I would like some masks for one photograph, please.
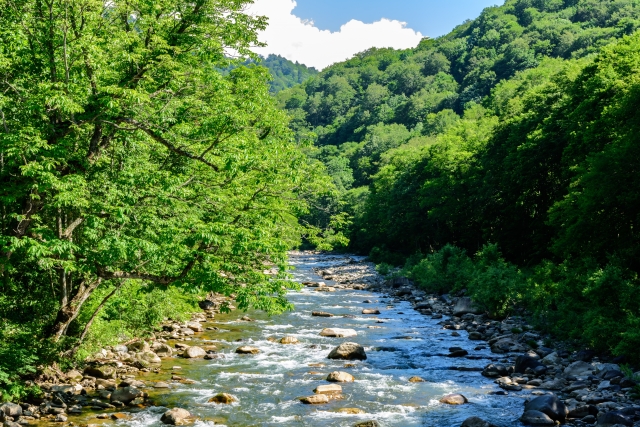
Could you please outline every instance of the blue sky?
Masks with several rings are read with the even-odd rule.
[[[346,60],[358,53],[373,47],[402,49],[413,48],[426,36],[435,37],[445,34],[466,20],[476,18],[485,7],[505,2],[502,0],[255,0],[248,13],[269,17],[269,27],[260,34],[260,40],[266,43],[267,47],[255,48],[256,53],[263,55],[276,54],[291,60],[322,69],[334,63]]]
[[[297,6],[292,12],[303,19],[313,20],[317,28],[338,31],[342,25],[352,19],[356,19],[369,24],[384,18],[406,22],[410,28],[418,31],[427,36],[436,37],[447,33],[467,19],[476,18],[484,8],[498,4],[503,4],[504,0],[297,0]]]

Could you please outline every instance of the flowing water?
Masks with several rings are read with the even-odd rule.
[[[523,400],[515,395],[503,396],[491,394],[499,389],[492,381],[482,377],[479,372],[459,369],[479,369],[498,358],[488,350],[474,350],[478,342],[467,340],[465,331],[459,331],[461,337],[454,337],[433,320],[414,311],[409,302],[395,302],[390,298],[365,291],[341,290],[330,293],[307,288],[289,295],[296,311],[271,317],[258,313],[247,313],[255,322],[241,321],[242,312],[216,316],[215,322],[206,324],[220,329],[199,334],[189,345],[216,345],[224,358],[209,361],[203,360],[168,359],[164,361],[161,375],[150,373],[141,378],[146,381],[169,381],[172,371],[196,382],[192,384],[172,383],[170,390],[152,391],[150,400],[156,405],[132,414],[130,419],[116,424],[131,426],[160,426],[160,416],[169,407],[183,407],[199,417],[196,426],[225,425],[229,427],[283,426],[349,427],[360,421],[377,420],[381,425],[403,427],[418,426],[459,427],[467,417],[478,416],[503,427],[520,425],[516,420],[522,414]],[[333,371],[346,371],[356,377],[355,383],[342,383],[344,398],[324,405],[303,405],[297,398],[312,395],[316,386],[326,384],[326,376]],[[296,267],[295,278],[299,281],[320,281],[311,269],[315,267],[327,268],[344,262],[344,258],[325,255],[294,255],[290,262]],[[343,341],[358,342],[366,348],[368,358],[365,362],[328,361],[327,354]],[[345,339],[320,337],[319,332],[326,327],[352,328],[357,331],[358,337]],[[459,406],[443,405],[437,401],[448,393],[461,393],[469,399],[470,404]],[[229,405],[207,403],[210,398],[221,391],[238,397],[239,402]],[[469,350],[471,358],[449,358],[444,356],[453,345]],[[256,346],[262,351],[257,355],[238,355],[233,352],[240,345]],[[268,340],[285,336],[296,336],[302,344],[286,345]],[[341,408],[360,408],[367,414],[351,415],[335,412]],[[337,315],[333,318],[311,317],[311,311],[326,311]],[[363,308],[379,308],[382,314],[378,316],[361,315]],[[422,383],[407,382],[411,376],[419,376],[427,381]],[[94,417],[83,422],[100,423]]]

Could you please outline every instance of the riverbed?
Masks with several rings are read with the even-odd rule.
[[[196,426],[225,425],[229,427],[280,426],[350,427],[361,421],[375,420],[385,427],[406,427],[417,426],[459,427],[464,420],[472,416],[478,416],[499,426],[518,426],[523,406],[523,393],[497,394],[501,389],[489,379],[482,377],[479,371],[489,363],[499,360],[489,349],[467,339],[467,331],[459,330],[459,337],[452,336],[452,331],[442,328],[440,321],[418,313],[410,304],[367,291],[347,289],[334,292],[319,292],[314,288],[304,288],[299,292],[293,292],[288,296],[295,305],[295,311],[271,317],[259,312],[220,314],[203,326],[216,329],[197,334],[188,345],[217,346],[218,359],[210,360],[171,358],[163,361],[161,373],[146,373],[139,378],[151,385],[159,380],[169,382],[171,389],[148,389],[153,406],[135,409],[128,419],[119,421],[99,420],[88,414],[81,417],[84,423],[135,426],[161,426],[160,417],[167,408],[180,407],[188,410],[199,418]],[[306,405],[299,402],[299,397],[310,396],[318,385],[327,384],[326,376],[333,371],[345,371],[356,377],[353,383],[342,383],[343,398],[321,405]],[[345,256],[298,254],[291,257],[295,279],[300,282],[322,280],[314,273],[313,268],[328,268],[345,262]],[[366,361],[343,361],[326,359],[329,352],[345,340],[364,345],[368,357]],[[330,327],[356,329],[358,336],[346,339],[319,337],[321,329]],[[451,393],[461,393],[470,400],[467,405],[452,406],[439,403],[440,398]],[[207,403],[211,397],[222,392],[235,396],[239,401],[230,405]],[[260,348],[258,355],[238,355],[234,350],[243,344]],[[469,357],[449,358],[449,347],[461,347],[469,352]],[[278,342],[284,336],[295,336],[301,344],[283,345]],[[173,373],[193,381],[191,385],[169,380]],[[348,414],[336,412],[342,408],[362,409],[365,414]],[[313,317],[311,311],[324,311],[336,315],[330,318]],[[362,315],[364,308],[380,310],[381,315]],[[415,383],[407,381],[415,375],[426,381]],[[247,315],[254,321],[240,320]]]

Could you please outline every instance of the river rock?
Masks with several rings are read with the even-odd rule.
[[[527,368],[534,370],[540,366],[544,366],[539,360],[539,356],[533,357],[529,355],[522,355],[517,357],[515,364],[514,371],[515,373],[524,374]]]
[[[408,379],[408,381],[412,383],[417,383],[426,382],[423,378],[416,376],[414,376]]]
[[[119,388],[114,391],[111,395],[110,400],[112,402],[117,401],[122,403],[127,404],[138,398],[144,398],[144,393],[140,390],[134,387],[125,387],[123,388]]]
[[[76,370],[72,370],[68,372],[67,371],[66,375],[69,380],[73,383],[82,381],[83,377],[83,374]]]
[[[299,344],[299,340],[295,337],[291,336],[284,336],[280,341],[280,343],[286,345]]]
[[[538,411],[545,414],[554,421],[564,422],[568,413],[568,409],[564,403],[555,395],[543,395],[532,400],[525,405],[525,411]]]
[[[317,394],[326,394],[330,395],[341,394],[342,392],[342,387],[339,385],[335,384],[331,384],[329,385],[322,385],[315,387],[317,388],[312,391]]]
[[[113,366],[102,365],[104,366],[89,367],[85,368],[84,373],[89,376],[102,379],[116,379],[116,370]]]
[[[21,406],[17,404],[9,402],[0,405],[0,411],[2,411],[6,416],[16,418],[20,416],[21,416],[23,411]]]
[[[483,339],[483,335],[479,332],[475,331],[468,333],[468,339],[474,341],[478,341]]]
[[[312,396],[301,398],[300,401],[305,404],[325,404],[329,403],[329,398],[327,395],[323,394],[317,394]]]
[[[260,353],[260,351],[258,348],[250,346],[244,346],[237,348],[235,352],[238,354],[252,354],[254,355]]]
[[[167,344],[158,342],[154,342],[152,347],[152,351],[157,354],[160,358],[170,357],[173,355],[173,351],[171,347]]]
[[[73,385],[69,384],[59,384],[51,387],[51,391],[55,393],[57,392],[58,393],[78,395],[82,392],[83,388],[81,385],[77,384]]]
[[[216,306],[214,302],[209,300],[204,300],[197,303],[202,310],[211,310],[215,308]]]
[[[328,356],[329,359],[344,360],[366,360],[367,358],[364,348],[359,344],[350,342],[346,342],[341,344],[330,352]]]
[[[491,352],[498,354],[502,354],[512,352],[522,352],[526,349],[522,345],[510,338],[503,338],[491,345]]]
[[[450,405],[460,405],[468,403],[468,401],[466,397],[460,394],[449,394],[451,395],[447,395],[440,399],[440,403],[442,403]]]
[[[226,393],[220,393],[215,396],[209,399],[208,403],[225,404],[230,404],[238,401],[238,399],[234,396],[230,394]]]
[[[373,420],[372,421],[368,421],[360,422],[354,425],[354,427],[380,427],[380,425],[377,421]]]
[[[207,354],[205,350],[199,347],[195,346],[186,349],[183,353],[183,357],[185,358],[192,359],[201,358],[205,356]]]
[[[496,364],[488,364],[484,369],[481,374],[486,377],[493,378],[503,377],[509,375],[508,369],[504,365]]]
[[[320,336],[329,337],[346,338],[353,337],[357,336],[357,332],[355,330],[351,329],[329,328],[325,328],[320,332]]]
[[[336,411],[336,412],[341,413],[352,415],[358,415],[367,413],[363,410],[358,408],[341,408]]]
[[[524,413],[520,419],[524,424],[536,426],[554,426],[556,425],[555,421],[548,416],[544,413],[539,411],[533,410],[529,410]]]
[[[379,315],[380,313],[380,311],[376,309],[363,309],[362,312],[362,314],[369,315]]]
[[[541,383],[539,387],[543,389],[550,390],[561,390],[565,387],[565,383],[563,379],[557,378],[558,379],[554,379]]]
[[[634,424],[633,419],[624,415],[619,412],[609,412],[605,413],[599,413],[597,420],[597,427],[606,427],[621,426],[632,427]]]
[[[194,321],[190,321],[192,322],[186,322],[185,326],[195,332],[203,332],[204,330],[203,326],[198,322]]]
[[[569,377],[569,376],[578,378],[582,377],[586,377],[592,374],[595,368],[592,364],[582,361],[576,361],[565,368],[564,373],[565,376]]]
[[[174,408],[167,411],[162,415],[161,420],[162,424],[175,425],[182,425],[185,421],[187,419],[191,417],[191,413],[185,409],[179,408]]]
[[[477,308],[473,302],[470,297],[461,297],[457,302],[453,310],[453,315],[458,317],[467,314],[480,314],[483,312]]]
[[[467,351],[463,349],[456,349],[458,350],[453,350],[449,355],[448,353],[447,357],[454,358],[463,357],[468,355],[469,354],[468,351]]]
[[[136,358],[147,362],[151,364],[159,364],[162,362],[159,356],[155,353],[151,351],[147,351],[136,354]]]
[[[498,427],[478,417],[472,417],[467,419],[462,423],[461,427]]]
[[[312,314],[312,316],[317,317],[334,317],[334,315],[330,313],[326,312],[318,311],[313,311]]]
[[[141,352],[150,351],[150,346],[147,342],[142,340],[139,340],[128,344],[127,347],[128,351],[136,353]]]
[[[557,352],[553,352],[545,356],[540,362],[547,366],[558,365],[560,364],[562,360],[559,356]]]
[[[332,382],[354,382],[355,378],[350,374],[345,372],[335,371],[331,373],[327,376],[327,381]]]

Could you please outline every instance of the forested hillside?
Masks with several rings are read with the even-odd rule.
[[[271,76],[270,87],[271,93],[277,93],[283,90],[300,84],[319,73],[315,68],[306,66],[297,62],[293,62],[281,56],[272,54],[265,58],[261,58],[257,61],[252,59],[246,61],[241,65],[246,66],[257,63],[262,66],[267,68]],[[224,69],[224,72],[228,72],[237,66],[232,66]]]
[[[539,324],[567,338],[575,338],[597,349],[638,358],[632,349],[640,347],[639,247],[638,223],[640,219],[638,115],[640,64],[640,2],[633,0],[508,0],[505,5],[486,9],[480,17],[435,40],[423,40],[417,48],[408,50],[372,49],[329,68],[302,85],[278,94],[279,104],[290,112],[298,138],[316,142],[309,156],[322,160],[342,193],[339,198],[323,199],[324,209],[308,220],[324,224],[326,212],[346,209],[352,218],[348,228],[352,249],[371,254],[376,261],[404,265],[403,273],[429,289],[444,292],[467,290],[486,310],[503,317],[519,306],[536,315]]]

